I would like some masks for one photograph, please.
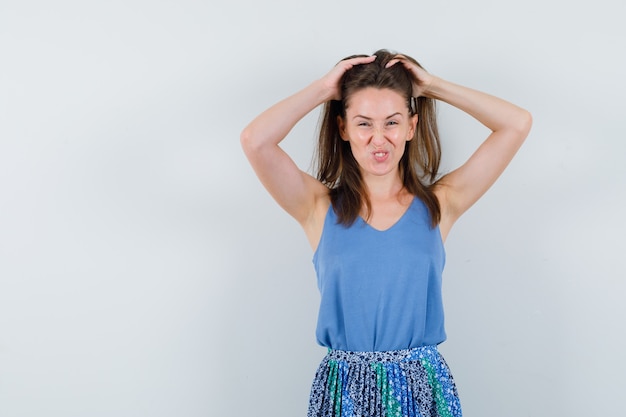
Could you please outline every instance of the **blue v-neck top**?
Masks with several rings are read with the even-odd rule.
[[[337,223],[337,218],[332,206],[328,209],[321,238],[313,259],[321,298],[316,335],[319,344],[332,349],[355,351],[381,351],[405,349],[427,345],[435,345],[445,341],[444,316],[442,297],[442,273],[445,262],[445,251],[438,226],[432,229],[427,207],[417,197],[400,219],[389,229],[382,231],[373,228],[360,217],[349,227]]]

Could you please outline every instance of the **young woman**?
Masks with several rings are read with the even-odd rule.
[[[413,58],[383,50],[371,56],[360,55],[343,59],[327,75],[261,113],[241,133],[241,145],[260,180],[278,203],[300,223],[311,245],[321,298],[316,335],[319,343],[329,349],[316,374],[311,392],[308,417],[353,416],[462,416],[455,383],[437,345],[445,340],[441,286],[441,277],[445,257],[443,243],[456,220],[483,195],[505,169],[527,136],[531,126],[530,113],[504,100],[447,81],[427,73]],[[440,146],[435,113],[435,100],[441,100],[469,114],[492,131],[489,136],[463,165],[439,178]],[[279,145],[295,124],[307,113],[324,103],[319,141],[317,178],[301,171]]]

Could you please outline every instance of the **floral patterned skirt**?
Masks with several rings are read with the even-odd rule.
[[[426,346],[411,349],[381,352],[353,352],[330,350],[319,366],[312,386],[307,417],[462,417],[461,408],[457,390],[453,378],[445,361],[435,346]]]

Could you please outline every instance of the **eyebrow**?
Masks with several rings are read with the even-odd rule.
[[[366,116],[360,115],[355,115],[353,118],[353,120],[357,118],[362,118],[368,120],[372,120],[372,118]],[[403,115],[399,112],[397,112],[395,113],[390,115],[385,118],[385,119],[389,119],[394,117],[397,116],[401,116]]]

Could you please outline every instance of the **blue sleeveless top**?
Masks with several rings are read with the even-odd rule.
[[[439,227],[432,228],[428,209],[419,198],[414,198],[410,206],[400,219],[389,229],[382,231],[373,228],[360,217],[349,227],[337,223],[337,218],[331,204],[327,213],[320,242],[313,258],[321,300],[316,333],[317,340],[320,345],[333,349],[353,351],[382,351],[406,349],[427,345],[437,345],[446,339],[442,298],[442,273],[445,262],[445,253]]]

